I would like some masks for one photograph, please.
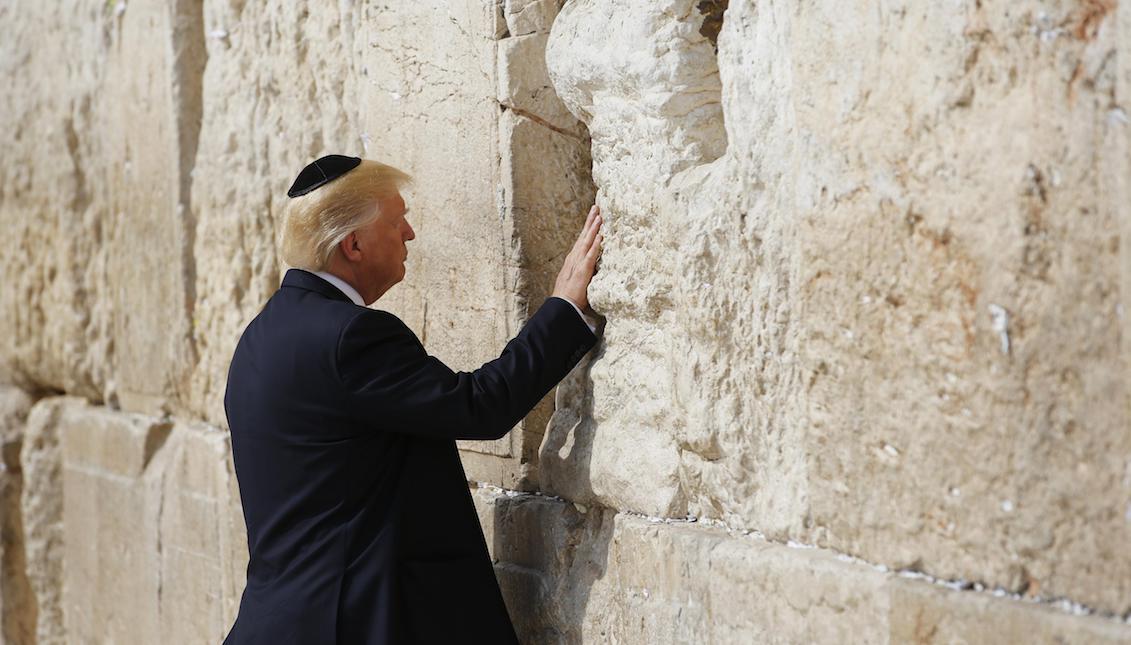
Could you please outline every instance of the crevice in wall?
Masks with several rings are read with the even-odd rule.
[[[715,52],[718,52],[717,39],[723,25],[724,15],[728,7],[729,0],[702,0],[696,5],[699,12],[704,15],[704,21],[700,28],[699,33],[707,38],[715,48]]]
[[[3,613],[0,617],[0,642],[15,643],[34,643],[36,616],[35,599],[27,573],[24,524],[20,501],[23,489],[23,475],[20,463],[20,454],[23,444],[23,436],[2,443],[2,464],[3,472],[0,476],[0,552],[2,556],[0,563],[0,595]]]
[[[153,458],[161,449],[165,444],[171,433],[173,426],[172,421],[163,421],[165,422],[155,423],[148,428],[145,440],[143,463],[143,469],[147,468],[151,462]]]
[[[177,130],[178,168],[177,208],[182,233],[181,250],[184,308],[189,325],[185,331],[193,365],[198,359],[191,323],[193,319],[196,300],[196,260],[194,255],[196,220],[192,200],[192,185],[203,116],[203,78],[207,60],[207,53],[204,28],[203,3],[186,0],[176,0],[171,17],[173,28],[171,39],[172,57],[172,102]]]

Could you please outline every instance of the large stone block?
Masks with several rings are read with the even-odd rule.
[[[1129,609],[1131,561],[1122,546],[1130,540],[1126,371],[1121,361],[1123,265],[1118,223],[1128,219],[1127,177],[1100,166],[1098,159],[1117,157],[1115,168],[1126,168],[1125,110],[1110,101],[1126,92],[1115,49],[1128,19],[1108,4],[909,5],[880,12],[788,3],[730,2],[715,51],[701,14],[710,4],[679,0],[656,4],[580,0],[567,5],[554,23],[547,58],[558,95],[590,128],[596,184],[608,219],[605,259],[590,292],[596,308],[609,318],[602,354],[588,367],[592,392],[578,399],[592,408],[561,417],[581,420],[571,438],[553,440],[581,455],[570,478],[568,457],[551,490],[650,513],[702,515],[844,550],[876,562],[975,580],[1033,594],[1063,595],[1119,612]]]
[[[118,413],[101,407],[73,407],[57,420],[56,431],[62,445],[63,472],[62,477],[63,612],[68,642],[159,642],[163,588],[161,541],[157,530],[163,500],[162,479],[165,453],[161,449],[168,438],[171,424],[139,415]]]
[[[163,642],[217,642],[223,639],[235,619],[246,578],[247,540],[236,481],[230,458],[230,445],[227,433],[210,427],[188,424],[176,426],[170,440],[170,454],[165,468],[161,513],[159,523],[162,590],[160,597],[161,634]]]
[[[247,561],[246,538],[232,471],[227,433],[217,429],[91,407],[71,408],[57,423],[63,446],[63,607],[67,638],[75,642],[218,642],[224,638],[237,610]]]
[[[1052,604],[1021,601],[995,591],[958,590],[921,579],[910,579],[855,559],[816,548],[797,548],[696,523],[663,521],[597,508],[586,508],[554,498],[481,488],[472,492],[495,560],[496,573],[520,638],[525,642],[734,643],[855,643],[1066,642],[1131,643],[1131,624],[1112,617],[1077,615]]]
[[[11,249],[0,260],[12,287],[0,293],[4,357],[23,378],[40,385],[151,412],[171,410],[195,359],[190,329],[194,264],[191,256],[193,228],[188,190],[201,111],[199,88],[203,59],[203,33],[199,4],[181,0],[144,0],[128,3],[94,3],[78,9],[56,3],[22,5],[8,10],[12,38],[5,38],[6,81],[21,90],[5,93],[1,119],[6,155],[0,166],[0,227]]]

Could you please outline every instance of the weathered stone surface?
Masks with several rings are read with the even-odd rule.
[[[26,419],[33,402],[32,397],[24,391],[13,387],[0,386],[0,644],[15,645],[32,642],[35,634],[35,599],[28,580],[25,550],[25,537],[21,508],[23,476],[20,458]]]
[[[161,642],[159,629],[163,596],[160,541],[157,524],[162,504],[162,463],[164,455],[159,449],[168,438],[170,424],[139,415],[119,413],[101,407],[71,408],[57,420],[56,431],[62,444],[63,474],[63,511],[61,533],[63,548],[63,611],[66,621],[66,636],[69,642],[94,642],[100,640],[115,642]]]
[[[674,172],[715,158],[725,149],[718,72],[712,47],[699,33],[696,21],[674,19],[692,13],[692,2],[640,3],[573,2],[565,7],[554,25],[547,53],[551,76],[562,100],[588,125],[592,141],[594,179],[602,191],[598,199],[606,215],[604,252],[601,269],[588,292],[595,308],[609,319],[600,356],[590,367],[593,393],[583,403],[591,406],[572,433],[591,438],[591,446],[572,445],[586,456],[582,459],[565,458],[577,473],[562,472],[552,489],[583,500],[594,496],[608,506],[679,515],[686,506],[679,480],[681,446],[677,440],[686,414],[672,376],[689,357],[677,354],[676,335],[687,312],[673,296],[680,239],[674,235],[688,227],[687,217],[659,208],[660,191]],[[549,431],[555,445],[565,444],[573,426],[553,424]],[[579,409],[583,401],[558,400],[562,410]],[[573,482],[585,482],[590,491],[578,489]]]
[[[77,642],[220,642],[234,619],[243,585],[247,559],[246,540],[231,464],[227,433],[200,425],[176,424],[146,416],[115,412],[102,408],[73,409],[59,421],[64,463],[64,610],[68,639]]]
[[[362,107],[360,92],[362,54],[369,41],[363,7],[353,4],[312,7],[305,3],[268,4],[218,1],[203,3],[207,57],[201,90],[204,106],[195,167],[191,184],[193,218],[197,224],[192,254],[197,264],[192,336],[201,357],[186,393],[193,416],[226,427],[222,402],[228,364],[241,331],[279,285],[283,269],[275,253],[285,192],[299,170],[313,159],[326,153],[357,154],[364,152],[358,120]],[[375,143],[373,157],[398,162],[379,140]]]
[[[502,7],[509,38],[537,33],[548,34],[554,20],[565,0],[502,0]]]
[[[459,370],[493,359],[547,293],[598,186],[605,217],[605,257],[589,295],[608,322],[602,342],[508,438],[460,446],[470,479],[564,495],[568,500],[475,493],[519,632],[534,642],[872,642],[1129,642],[1126,625],[1049,608],[1061,596],[1116,615],[1131,610],[1131,434],[1127,434],[1131,280],[1131,136],[1131,2],[897,3],[882,8],[749,0],[477,0],[412,3],[249,3],[236,0],[136,0],[95,4],[9,3],[1,8],[0,73],[12,90],[0,94],[0,232],[8,243],[0,257],[0,382],[88,398],[51,397],[33,406],[26,392],[0,388],[0,640],[16,642],[217,642],[234,619],[248,555],[220,399],[234,342],[282,277],[275,249],[285,188],[308,160],[331,151],[384,159],[416,174],[409,218],[417,229],[407,279],[377,305],[402,315],[437,356]],[[690,524],[654,523],[623,510],[680,518],[688,513],[831,549],[792,549]],[[1025,594],[1034,604],[892,576],[835,554]]]
[[[558,94],[589,127],[599,200],[608,216],[605,258],[589,295],[608,320],[603,350],[588,369],[592,392],[559,399],[561,424],[552,423],[545,446],[566,446],[549,490],[622,508],[677,516],[687,512],[843,550],[876,562],[1077,600],[1116,611],[1131,609],[1131,533],[1126,371],[1121,363],[1123,266],[1118,223],[1128,219],[1124,105],[1116,47],[1128,19],[1108,3],[912,5],[874,10],[777,2],[731,2],[715,48],[698,30],[703,18],[692,0],[657,3],[578,0],[566,5],[554,24],[546,55]],[[1097,160],[1118,156],[1113,174]]]
[[[1072,642],[1131,643],[1131,624],[1097,616],[1074,616],[1051,606],[998,597],[989,592],[957,591],[924,581],[908,579],[821,549],[795,548],[692,523],[670,523],[599,509],[582,509],[562,500],[479,488],[473,494],[496,564],[496,572],[523,642],[742,643],[817,643]]]
[[[193,287],[192,234],[188,188],[200,115],[199,79],[203,63],[203,38],[199,4],[183,0],[140,0],[128,3],[94,3],[80,9],[52,2],[8,8],[11,39],[5,37],[4,78],[21,91],[5,93],[0,119],[7,153],[0,167],[0,228],[11,249],[0,257],[0,264],[11,285],[0,294],[0,326],[5,329],[0,350],[11,367],[33,383],[150,412],[175,408],[174,399],[195,359],[189,331]]]
[[[230,458],[230,444],[226,432],[199,425],[177,425],[170,440],[168,461],[165,465],[161,512],[159,523],[162,591],[160,598],[161,633],[163,642],[217,642],[222,640],[235,619],[246,578],[247,538],[239,501],[239,494]]]

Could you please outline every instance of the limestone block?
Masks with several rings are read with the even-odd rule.
[[[548,34],[554,19],[560,10],[564,0],[503,0],[503,13],[509,36],[512,38],[529,34]]]
[[[1131,625],[1118,618],[1076,615],[1049,603],[1023,602],[986,591],[956,590],[934,583],[902,577],[863,562],[818,548],[796,548],[695,523],[665,522],[593,507],[585,508],[554,498],[480,488],[472,491],[512,620],[523,642],[741,643],[1068,642],[1119,643],[1131,640]]]
[[[35,598],[28,580],[24,525],[21,510],[21,499],[23,487],[23,476],[20,457],[26,419],[33,402],[32,397],[20,388],[0,387],[0,644],[7,643],[13,645],[32,642],[35,635]]]
[[[215,428],[117,412],[101,407],[71,408],[57,423],[63,446],[63,525],[64,563],[63,606],[68,638],[78,642],[220,642],[236,614],[247,560],[246,539],[232,472],[227,434]]]
[[[589,588],[605,571],[606,551],[613,526],[613,513],[596,510],[592,513],[582,513],[572,504],[533,495],[508,496],[500,491],[480,488],[473,495],[487,542],[496,564],[496,572],[512,620],[522,642],[541,643],[574,642],[587,608]]]
[[[199,79],[204,47],[198,6],[181,0],[143,0],[129,3],[95,3],[79,10],[59,4],[21,5],[5,23],[18,26],[4,45],[13,64],[4,77],[22,90],[5,94],[2,122],[7,154],[0,170],[0,227],[12,250],[0,259],[13,287],[1,294],[5,337],[0,352],[22,377],[37,384],[149,411],[174,408],[173,399],[194,359],[189,328],[193,274],[188,183],[200,114]]]
[[[188,416],[227,427],[222,404],[228,365],[241,331],[279,285],[284,268],[275,254],[285,193],[296,175],[309,161],[328,153],[364,155],[361,124],[363,54],[372,36],[361,6],[353,4],[251,3],[219,1],[203,2],[207,63],[201,84],[203,113],[191,185],[192,217],[196,223],[192,255],[196,262],[193,339],[201,358],[186,389]],[[403,166],[375,132],[372,157]]]
[[[162,479],[165,453],[162,449],[169,436],[171,424],[140,415],[119,413],[103,407],[69,408],[55,423],[61,441],[63,466],[62,481],[63,610],[69,642],[159,642],[164,581],[161,568],[162,546],[157,527],[163,503]]]
[[[907,580],[891,582],[890,642],[947,642],[951,643],[1018,642],[1055,644],[1077,642],[1114,644],[1131,642],[1131,625],[1124,621],[1078,616],[1068,612],[1014,600],[1001,600],[990,594],[956,592]]]
[[[510,37],[499,41],[497,58],[498,90],[497,98],[500,104],[544,126],[557,129],[566,136],[583,137],[584,129],[570,113],[554,91],[546,69],[545,54],[548,32],[520,37]],[[546,162],[553,163],[558,157],[549,157]],[[503,164],[508,160],[504,156]]]
[[[55,4],[34,3],[5,7],[5,24],[10,25],[1,56],[6,84],[19,90],[4,92],[0,100],[0,130],[6,152],[0,166],[0,227],[9,250],[0,257],[7,285],[0,293],[0,328],[7,330],[0,342],[6,363],[28,380],[75,392],[99,395],[104,378],[106,321],[92,318],[90,300],[100,291],[96,248],[102,214],[91,209],[97,182],[89,181],[85,166],[91,152],[91,141],[79,135],[88,131],[96,71],[106,57],[99,38],[108,21],[94,5],[81,16],[86,30],[75,29],[79,22],[68,19],[75,10]]]
[[[807,410],[808,507],[799,533],[814,541],[897,566],[917,565],[938,575],[988,581],[1026,594],[1062,595],[1122,613],[1131,608],[1131,559],[1122,547],[1131,537],[1131,489],[1125,479],[1131,438],[1126,432],[1128,383],[1118,355],[1119,223],[1129,208],[1105,209],[1096,161],[1113,81],[1104,59],[1116,51],[1110,16],[1084,17],[1078,4],[1034,5],[965,12],[934,6],[911,11],[887,24],[864,12],[798,16],[808,29],[835,23],[855,57],[827,57],[790,46],[792,67],[838,74],[840,84],[802,83],[789,89],[795,98],[792,200],[799,254],[796,289],[799,360]],[[876,74],[903,79],[899,87],[864,88]],[[877,43],[907,43],[913,62],[897,50],[870,49]],[[787,166],[766,155],[766,169],[785,177]],[[999,134],[991,123],[1009,123],[1009,132]],[[920,50],[925,33],[932,47]]]
[[[471,370],[494,358],[532,312],[529,303],[514,294],[523,281],[523,243],[516,239],[514,217],[507,204],[511,198],[500,184],[500,158],[504,154],[499,133],[499,107],[496,99],[496,16],[493,3],[428,3],[408,5],[375,16],[373,46],[367,51],[372,81],[365,86],[364,99],[370,110],[366,127],[381,134],[382,148],[401,158],[417,178],[412,207],[417,238],[411,244],[406,280],[376,305],[399,314],[418,334],[429,351],[456,370]],[[529,425],[525,423],[497,442],[461,442],[468,478],[528,488],[533,464],[522,456],[534,451],[524,433]],[[386,127],[384,114],[419,120],[425,127]],[[432,45],[424,51],[413,45],[424,32]],[[412,33],[399,25],[412,23],[420,32]]]
[[[160,524],[160,563],[162,586],[160,597],[161,634],[163,642],[217,642],[222,640],[235,619],[246,578],[247,541],[234,474],[231,468],[230,447],[227,433],[206,426],[185,425],[177,426],[164,478]]]
[[[701,32],[703,3],[671,0],[660,4],[578,0],[563,7],[546,46],[549,71],[559,97],[589,128],[599,201],[607,215],[605,259],[589,293],[596,309],[609,318],[602,353],[587,369],[592,389],[564,409],[546,441],[582,455],[575,477],[553,477],[555,492],[649,513],[705,516],[843,550],[876,562],[1043,595],[1063,595],[1119,613],[1130,608],[1129,506],[1126,372],[1120,363],[1123,263],[1117,232],[1128,216],[1125,128],[1109,97],[1125,95],[1114,50],[1128,19],[1108,5],[906,6],[880,12],[788,3],[730,2],[716,45]]]

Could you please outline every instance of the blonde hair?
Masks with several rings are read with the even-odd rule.
[[[308,193],[289,199],[285,212],[281,243],[282,261],[293,267],[319,272],[325,269],[336,246],[350,233],[371,223],[377,216],[377,200],[394,196],[399,193],[401,187],[412,182],[412,177],[397,168],[364,158],[359,165],[343,175]]]

